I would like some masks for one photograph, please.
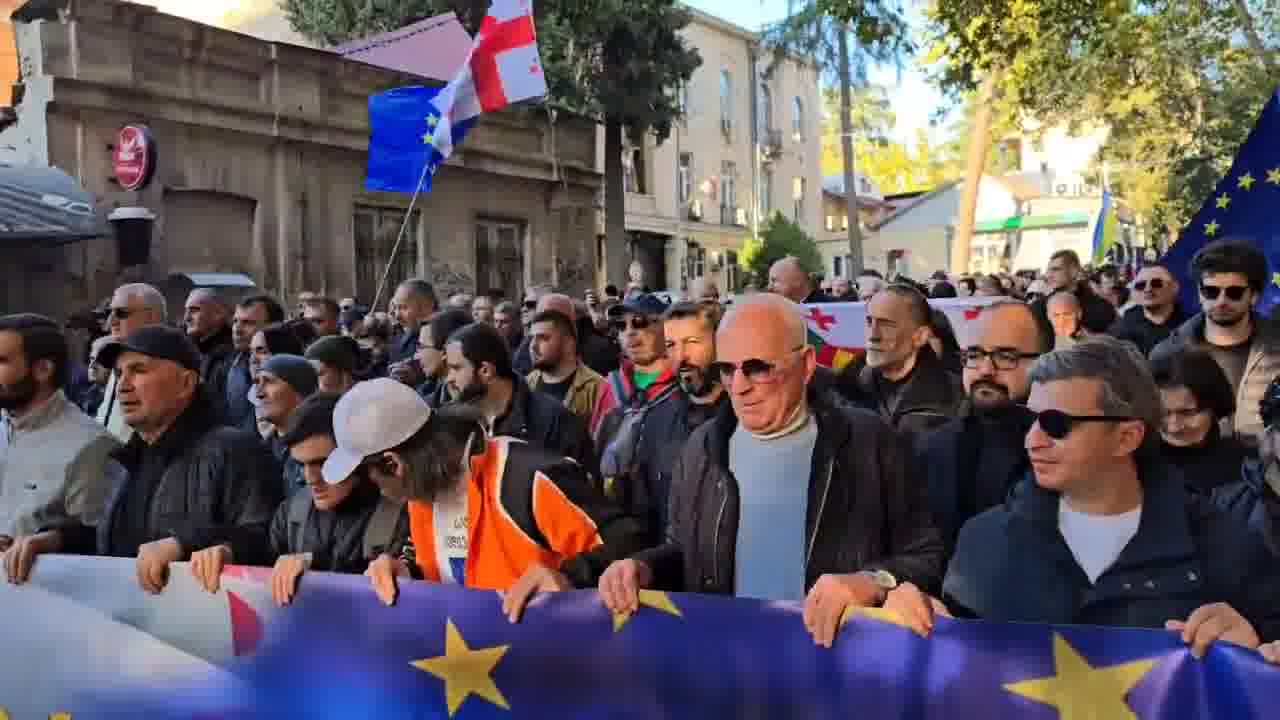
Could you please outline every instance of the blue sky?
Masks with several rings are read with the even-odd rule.
[[[930,116],[935,108],[945,103],[942,96],[930,86],[913,61],[909,61],[901,73],[894,67],[876,68],[871,75],[871,81],[888,87],[897,120],[894,136],[897,140],[912,141],[919,127],[928,130],[932,139],[939,141],[945,139],[946,133],[942,128],[930,128]],[[756,31],[764,24],[782,19],[787,15],[787,0],[684,0],[691,6]]]

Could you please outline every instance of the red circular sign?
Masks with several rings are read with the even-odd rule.
[[[148,128],[140,125],[126,125],[119,131],[113,154],[113,165],[115,177],[123,189],[133,191],[143,189],[150,181],[155,169],[156,156],[154,142]]]

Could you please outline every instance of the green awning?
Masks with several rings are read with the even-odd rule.
[[[1087,226],[1091,220],[1089,214],[1084,212],[1070,212],[1061,214],[1017,216],[996,220],[989,220],[976,223],[975,228],[975,233],[1002,233],[1047,228],[1081,226]]]

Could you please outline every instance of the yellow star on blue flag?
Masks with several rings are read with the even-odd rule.
[[[446,701],[449,716],[453,717],[466,699],[474,694],[503,709],[510,709],[509,704],[492,679],[492,672],[510,647],[506,645],[471,650],[452,620],[448,618],[446,628],[446,646],[444,655],[410,662],[411,666],[429,673],[444,681]]]
[[[639,590],[638,597],[640,606],[652,608],[676,617],[684,617],[679,609],[665,592],[650,590]],[[613,618],[613,628],[615,633],[619,632],[631,619],[633,613],[614,613]]]
[[[1092,720],[1103,718],[1110,720],[1137,720],[1127,703],[1126,696],[1159,661],[1152,658],[1103,667],[1093,667],[1060,633],[1053,633],[1054,675],[1017,682],[1004,685],[1006,691],[1056,708],[1060,720]]]
[[[1229,207],[1231,200],[1230,195],[1224,193],[1216,199],[1216,204],[1217,208],[1221,209],[1225,209]]]
[[[1255,179],[1251,173],[1246,173],[1238,178],[1238,186],[1246,191],[1251,189],[1255,181]]]

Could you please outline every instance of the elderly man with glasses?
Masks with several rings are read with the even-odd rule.
[[[807,343],[802,307],[779,295],[758,294],[734,304],[716,332],[717,372],[730,400],[727,407],[692,433],[674,466],[671,481],[670,515],[665,544],[621,561],[601,578],[602,601],[614,612],[635,612],[640,587],[804,602],[803,622],[818,644],[830,647],[848,607],[877,606],[900,581],[936,584],[943,569],[944,543],[930,520],[922,485],[911,478],[904,448],[892,429],[880,418],[844,404],[830,391],[819,390],[811,384],[817,365],[814,348]]]
[[[114,293],[111,299],[108,320],[111,337],[119,341],[145,327],[164,323],[167,318],[167,305],[163,294],[153,286],[141,283],[121,285]],[[114,436],[122,443],[127,443],[133,435],[133,430],[125,420],[117,399],[118,377],[113,373],[104,392],[103,399],[98,408],[96,419]]]
[[[942,601],[927,597],[909,585],[892,591],[886,604],[921,632],[929,632],[935,611],[995,621],[1161,628],[1178,633],[1198,658],[1217,640],[1251,648],[1280,636],[1280,575],[1275,528],[1280,502],[1273,487],[1257,481],[1237,483],[1208,495],[1190,488],[1177,470],[1165,464],[1157,451],[1162,417],[1159,391],[1143,358],[1132,345],[1104,335],[1043,356],[1032,365],[1028,406],[1036,417],[1024,440],[1032,468],[1005,503],[970,520],[962,530],[944,582]]]

